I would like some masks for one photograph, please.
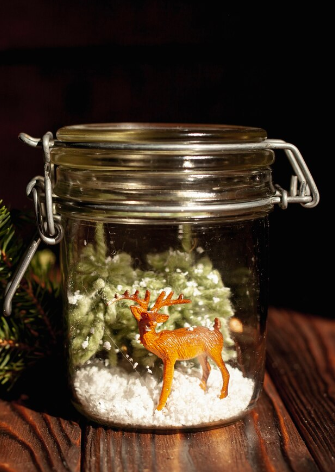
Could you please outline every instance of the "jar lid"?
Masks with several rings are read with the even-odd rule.
[[[109,170],[113,169],[126,170],[145,169],[149,171],[168,170],[202,170],[249,168],[272,165],[274,159],[273,152],[264,146],[267,136],[262,128],[240,126],[213,124],[138,123],[123,122],[119,123],[104,123],[73,125],[60,128],[57,132],[51,151],[51,159],[54,164],[73,168]]]
[[[267,212],[277,202],[285,209],[290,200],[311,207],[315,206],[319,200],[317,189],[300,153],[293,145],[280,140],[268,140],[265,130],[255,127],[210,124],[126,123],[102,123],[73,125],[60,128],[56,134],[58,139],[53,139],[52,132],[47,132],[41,140],[22,133],[18,137],[31,146],[43,146],[45,162],[56,166],[45,165],[45,179],[50,188],[54,182],[54,195],[60,200],[71,200],[70,206],[75,202],[88,208],[97,205],[107,211],[122,211],[129,206],[137,212],[164,214],[180,209],[182,215],[186,217],[186,208],[190,213],[218,211],[230,212],[232,206],[234,211],[253,211],[257,208]],[[290,193],[272,184],[271,166],[275,158],[274,149],[281,149],[285,151],[296,174],[291,182]],[[38,179],[34,179],[27,188],[29,194]],[[49,198],[49,215],[52,212]],[[302,188],[297,188],[298,179]],[[54,172],[50,179],[50,168]]]
[[[266,147],[266,132],[260,128],[239,126],[203,124],[138,123],[108,123],[66,126],[58,130],[50,152],[52,162],[57,165],[57,176],[54,193],[65,208],[65,201],[70,202],[70,212],[75,205],[107,211],[119,214],[132,212],[134,219],[149,212],[151,216],[161,220],[163,213],[167,219],[180,213],[180,218],[193,218],[195,212],[197,218],[211,217],[223,204],[226,212],[228,205],[233,205],[233,214],[237,203],[242,204],[241,214],[255,214],[255,205],[259,215],[269,211],[273,207],[271,199],[275,191],[271,184],[270,167],[274,160],[274,152]]]
[[[103,142],[116,143],[123,143],[147,145],[149,147],[158,143],[167,144],[180,144],[193,145],[198,143],[204,145],[211,143],[230,142],[260,142],[267,138],[266,132],[262,128],[228,125],[212,124],[141,123],[122,122],[120,123],[104,123],[73,125],[60,128],[56,133],[57,139],[64,142],[91,143],[99,143]]]

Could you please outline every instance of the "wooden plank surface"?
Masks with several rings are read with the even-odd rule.
[[[271,309],[268,323],[267,356],[267,368],[285,405],[293,419],[320,469],[325,472],[335,472],[335,321],[302,314],[291,311]]]
[[[78,472],[218,472],[222,471],[237,472],[334,472],[335,394],[335,321],[321,319],[283,310],[270,310],[268,326],[267,372],[263,391],[256,408],[247,414],[244,419],[225,427],[203,432],[160,434],[118,431],[78,421],[78,416],[69,414],[67,405],[62,406],[63,396],[55,411],[48,402],[42,404],[43,396],[38,390],[35,403],[30,390],[29,407],[23,401],[0,400],[0,472],[61,472],[65,471]]]
[[[33,410],[17,403],[0,400],[0,472],[47,472],[51,471],[64,472],[73,471],[80,472],[81,450],[81,430],[76,423]]]

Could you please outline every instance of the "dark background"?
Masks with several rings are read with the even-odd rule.
[[[334,310],[330,302],[331,287],[329,282],[333,277],[333,255],[332,238],[333,212],[329,202],[330,172],[333,156],[332,132],[333,128],[333,37],[330,13],[315,11],[293,14],[288,10],[229,12],[218,2],[133,0],[69,0],[20,2],[15,0],[2,2],[0,9],[0,198],[10,209],[32,209],[32,205],[25,195],[25,187],[32,177],[43,174],[43,153],[18,141],[18,133],[24,132],[37,137],[66,125],[99,122],[139,121],[154,122],[220,123],[261,127],[266,130],[269,138],[285,140],[297,146],[304,158],[320,191],[321,200],[317,208],[307,209],[293,203],[285,210],[276,207],[270,217],[270,304],[333,318]],[[291,172],[285,157],[279,155],[274,166],[274,181],[288,190]]]

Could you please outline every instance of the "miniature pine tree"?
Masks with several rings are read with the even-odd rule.
[[[227,322],[234,313],[230,300],[230,289],[224,285],[219,272],[214,268],[208,256],[202,255],[202,251],[193,251],[188,242],[187,228],[179,250],[174,249],[146,255],[147,270],[136,267],[130,255],[122,251],[113,257],[109,256],[104,234],[104,224],[98,223],[96,227],[95,240],[83,249],[79,262],[75,264],[70,274],[69,284],[73,291],[69,298],[69,310],[68,321],[70,329],[70,348],[74,366],[78,367],[94,357],[105,358],[111,365],[115,365],[120,356],[124,358],[124,367],[130,367],[128,361],[140,368],[146,367],[158,372],[160,360],[147,351],[139,342],[138,326],[129,308],[131,303],[125,300],[115,303],[109,303],[117,293],[128,291],[133,294],[137,289],[143,297],[145,290],[150,290],[152,304],[162,290],[172,290],[176,295],[183,294],[185,298],[191,299],[193,303],[170,307],[166,307],[161,311],[169,315],[169,319],[164,325],[163,329],[174,329],[182,327],[201,325],[211,327],[215,317],[220,317],[225,341],[224,359],[234,356],[233,341],[230,336]]]

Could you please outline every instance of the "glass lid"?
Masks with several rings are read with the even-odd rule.
[[[199,124],[149,123],[120,122],[122,123],[101,123],[85,124],[66,126],[59,129],[56,134],[58,140],[64,142],[74,142],[91,143],[104,142],[142,144],[169,143],[190,144],[190,145],[198,143],[205,144],[231,142],[260,142],[267,138],[266,132],[262,128],[217,124]]]

